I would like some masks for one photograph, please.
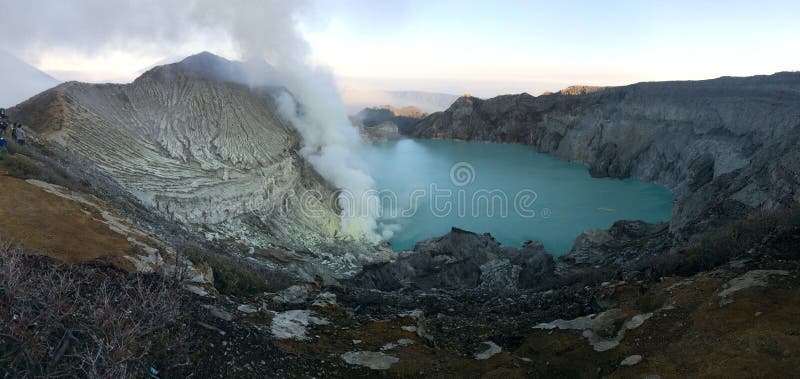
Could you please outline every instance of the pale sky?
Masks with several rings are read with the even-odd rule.
[[[509,1],[423,0],[389,1],[349,0],[318,0],[302,7],[296,19],[300,34],[309,43],[312,62],[331,69],[338,80],[345,85],[362,85],[385,89],[438,91],[458,94],[468,92],[484,97],[525,91],[535,94],[573,84],[614,85],[656,80],[703,79],[729,75],[742,76],[800,69],[800,1]],[[164,45],[125,41],[126,34],[92,48],[76,48],[76,42],[59,43],[57,34],[51,35],[52,47],[46,38],[12,52],[60,80],[127,82],[150,66],[204,50],[211,51],[230,58],[238,58],[240,54],[229,36],[204,30],[177,44]],[[144,14],[139,16],[145,28],[148,21]],[[29,20],[29,27],[35,32],[36,22]],[[80,24],[68,25],[64,28],[83,28]],[[130,33],[137,33],[142,25],[137,24]]]

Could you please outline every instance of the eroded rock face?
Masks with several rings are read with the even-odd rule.
[[[289,250],[310,252],[299,260],[307,261],[327,254],[335,277],[359,269],[364,248],[347,249],[351,256],[336,251],[334,239],[339,229],[335,189],[326,183],[296,152],[300,145],[300,136],[289,123],[279,117],[270,89],[251,89],[232,80],[241,75],[235,64],[209,54],[202,54],[171,65],[155,67],[128,85],[98,85],[70,82],[43,93],[13,109],[14,116],[32,129],[36,138],[60,145],[114,179],[145,204],[175,222],[204,233],[211,240],[234,241],[257,249],[277,246]],[[319,273],[307,268],[297,268],[312,276]]]
[[[688,82],[641,83],[628,86],[553,94],[534,97],[527,94],[501,96],[487,100],[463,96],[446,111],[430,115],[417,124],[410,135],[414,137],[471,140],[526,144],[564,159],[588,164],[593,176],[632,177],[663,184],[673,191],[677,200],[669,228],[685,238],[743,214],[749,209],[781,207],[800,199],[800,86],[800,73],[787,73],[773,75]]]
[[[664,254],[670,249],[672,238],[666,223],[650,224],[640,221],[617,221],[608,230],[600,229],[587,230],[577,238],[570,252],[559,258],[556,264],[556,272],[562,274],[579,269],[612,269],[622,271],[624,275],[635,274],[634,270],[643,259]]]

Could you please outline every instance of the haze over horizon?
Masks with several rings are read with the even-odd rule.
[[[655,5],[629,1],[619,1],[602,5],[591,2],[562,3],[505,1],[488,3],[445,0],[431,3],[412,0],[385,2],[315,0],[296,6],[295,23],[308,44],[312,64],[331,69],[341,89],[417,90],[458,94],[468,92],[481,97],[523,92],[537,94],[575,84],[620,85],[643,81],[707,79],[722,76],[745,76],[800,69],[800,51],[794,47],[800,38],[800,25],[793,16],[800,13],[800,3],[788,1],[732,2],[724,6],[683,1]],[[129,82],[150,67],[206,50],[231,59],[240,59],[243,54],[230,35],[213,27],[188,31],[146,5],[84,0],[66,5],[52,0],[4,3],[10,28],[19,32],[7,37],[5,49],[58,79],[94,82]],[[203,13],[203,3],[172,2],[166,9],[193,7],[188,14]],[[203,14],[207,18],[220,17],[214,14]]]

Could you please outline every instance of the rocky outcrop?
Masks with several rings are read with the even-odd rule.
[[[360,287],[373,288],[384,290],[394,290],[404,287],[425,289],[438,288],[463,289],[479,289],[493,291],[532,287],[541,283],[544,278],[552,275],[554,268],[553,258],[546,253],[541,243],[530,241],[521,248],[503,247],[489,233],[481,235],[455,228],[449,234],[439,237],[428,239],[417,244],[413,251],[399,252],[392,262],[368,267],[353,279],[353,283]]]
[[[365,141],[379,142],[403,139],[398,127],[395,123],[388,121],[369,127],[366,126],[357,120],[353,120],[353,124],[357,126],[360,134]]]
[[[243,74],[241,65],[206,53],[191,57],[179,63],[153,68],[128,85],[109,84],[99,85],[69,82],[40,94],[11,110],[12,116],[29,126],[35,139],[62,147],[111,177],[146,205],[175,222],[202,233],[211,240],[239,243],[253,250],[279,248],[294,252],[303,265],[327,267],[335,277],[354,272],[364,260],[369,262],[382,256],[369,248],[335,243],[339,225],[335,192],[297,152],[301,138],[290,123],[278,116],[271,88],[252,89],[239,83]],[[337,253],[339,248],[345,248],[351,255]],[[306,268],[312,278],[315,270]]]
[[[571,250],[556,262],[556,272],[560,274],[567,274],[572,271],[584,269],[594,269],[611,270],[619,272],[623,279],[628,280],[634,279],[639,273],[637,271],[642,262],[648,258],[665,254],[672,248],[672,238],[666,223],[649,224],[641,221],[618,221],[607,230],[597,229],[584,231],[576,240]]]
[[[385,129],[393,127],[396,131],[395,134],[399,137],[398,131],[401,134],[408,134],[413,130],[413,126],[427,115],[421,110],[415,107],[410,106],[401,108],[397,108],[389,105],[378,107],[372,107],[366,108],[357,113],[353,118],[355,122],[364,126],[365,131],[372,133],[375,128]]]
[[[575,283],[583,285],[608,280],[638,280],[648,274],[641,272],[643,264],[647,259],[667,254],[672,246],[672,238],[666,223],[650,224],[640,221],[618,221],[609,230],[588,230],[579,236],[570,252],[555,260],[538,241],[528,241],[519,248],[503,246],[488,233],[480,234],[454,228],[446,235],[425,240],[417,244],[412,251],[398,252],[390,262],[365,267],[350,283],[359,287],[388,291],[402,289],[428,289],[475,290],[490,292],[541,289]]]
[[[587,91],[570,91],[569,95],[559,93],[536,97],[526,94],[501,96],[486,100],[463,96],[446,111],[433,114],[422,120],[409,135],[419,138],[437,138],[525,144],[563,159],[587,164],[592,175],[622,178],[632,177],[663,184],[672,190],[677,198],[669,228],[679,237],[687,238],[745,214],[752,209],[781,208],[800,199],[800,73],[785,72],[772,75],[743,78],[726,77],[702,81],[646,83]]]

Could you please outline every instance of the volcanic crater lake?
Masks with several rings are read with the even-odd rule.
[[[673,196],[664,186],[632,179],[592,178],[584,165],[566,162],[549,155],[540,153],[528,146],[474,142],[406,139],[365,145],[361,152],[375,181],[383,209],[379,222],[393,232],[389,241],[395,251],[411,249],[418,242],[427,238],[446,234],[453,226],[479,233],[488,232],[504,245],[518,247],[528,240],[540,240],[551,254],[558,256],[568,252],[577,237],[587,229],[610,227],[616,220],[668,221],[672,210]]]

